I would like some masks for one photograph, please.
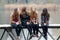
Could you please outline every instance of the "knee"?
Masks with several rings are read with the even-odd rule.
[[[18,27],[22,27],[22,24],[19,24]]]
[[[14,23],[10,25],[14,28],[15,28],[18,26]]]

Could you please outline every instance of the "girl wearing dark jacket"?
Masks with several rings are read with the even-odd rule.
[[[41,24],[43,31],[45,40],[46,39],[47,40],[47,34],[48,30],[49,20],[50,16],[47,10],[47,8],[44,8],[42,13],[41,16]]]

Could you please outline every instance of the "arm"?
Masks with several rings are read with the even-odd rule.
[[[48,14],[48,22],[50,18],[50,14]]]
[[[19,19],[18,23],[21,23],[21,20],[19,15],[18,19]]]
[[[33,24],[34,23],[34,19],[33,21],[31,14],[30,16],[30,20]]]
[[[41,13],[41,23],[44,23],[44,17]]]
[[[10,23],[16,23],[15,20],[14,22],[11,14],[10,19]]]
[[[36,12],[36,23],[38,23],[38,16]]]

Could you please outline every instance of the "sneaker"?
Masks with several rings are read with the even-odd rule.
[[[17,36],[17,40],[20,40],[20,36]]]

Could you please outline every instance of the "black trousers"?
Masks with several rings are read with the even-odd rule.
[[[47,35],[48,29],[45,25],[42,29],[43,29],[44,38],[47,40]]]
[[[37,34],[38,36],[39,24],[32,24],[33,33],[34,35]]]

